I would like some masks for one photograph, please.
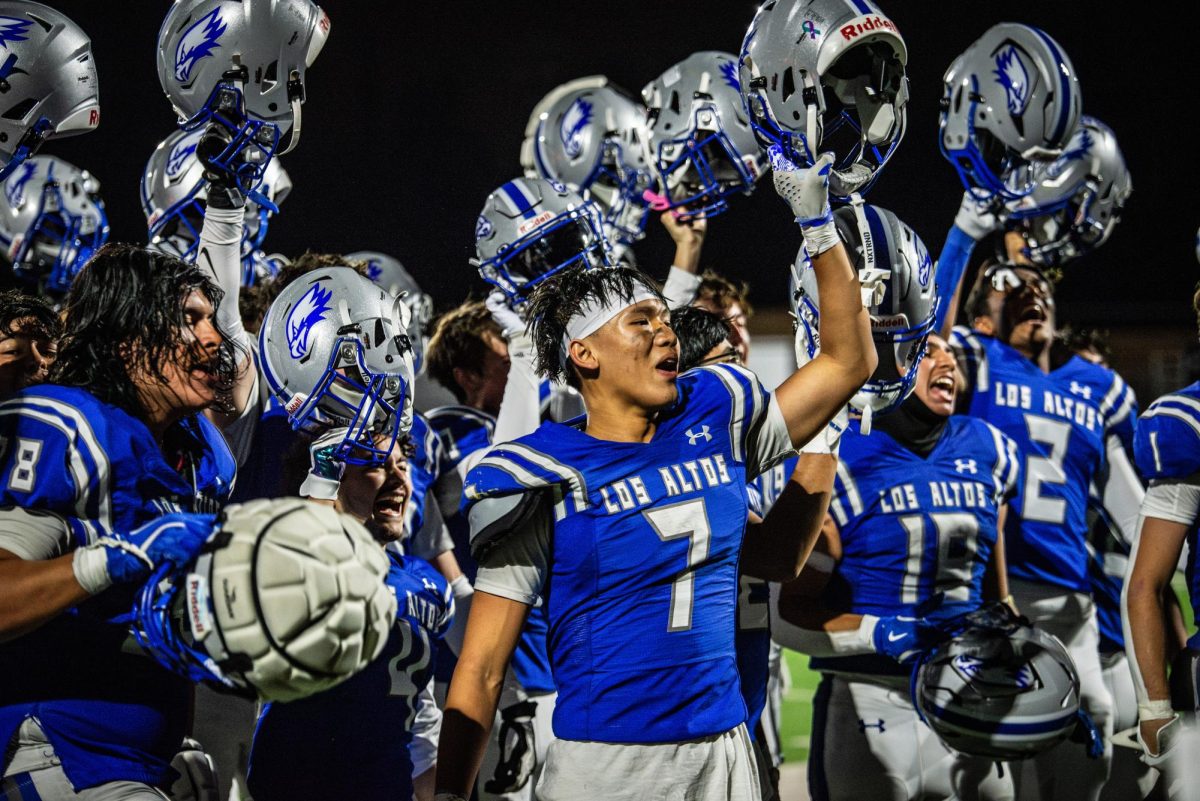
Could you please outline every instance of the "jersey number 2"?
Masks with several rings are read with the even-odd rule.
[[[1030,439],[1049,448],[1049,456],[1027,456],[1023,508],[1023,517],[1027,520],[1061,524],[1065,521],[1067,501],[1062,498],[1048,497],[1041,492],[1044,484],[1066,485],[1067,478],[1062,464],[1067,452],[1071,428],[1071,424],[1026,413],[1025,418]]]
[[[644,511],[643,514],[660,539],[667,542],[683,538],[689,539],[686,568],[673,581],[667,632],[687,631],[691,628],[694,597],[695,567],[708,558],[711,535],[711,530],[703,499],[695,499]]]

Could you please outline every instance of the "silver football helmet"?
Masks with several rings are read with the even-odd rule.
[[[204,134],[203,129],[175,131],[158,145],[148,161],[143,173],[140,189],[142,209],[146,216],[151,247],[187,261],[195,261],[207,199],[207,184],[204,167],[196,154],[197,143]],[[269,219],[291,191],[292,183],[277,157],[267,164],[262,183],[254,193],[247,195],[241,252],[243,267],[242,284],[248,286],[275,273],[269,269],[269,262],[254,255],[261,248],[269,226]],[[259,202],[256,197],[270,203],[271,208]]]
[[[559,86],[546,95],[535,108],[527,124],[521,152],[521,163],[526,177],[557,180],[596,201],[602,211],[606,234],[614,245],[630,245],[644,236],[649,204],[643,195],[656,186],[651,168],[645,106],[602,76],[589,76]]]
[[[409,312],[409,324],[406,332],[413,349],[414,372],[419,375],[422,370],[426,328],[433,318],[433,301],[430,295],[424,293],[398,259],[383,253],[372,251],[361,251],[346,255],[347,260],[366,262],[367,277],[392,295],[402,300]]]
[[[547,277],[567,267],[578,264],[590,268],[612,266],[610,245],[604,233],[600,211],[595,201],[587,200],[558,181],[533,178],[518,178],[504,184],[489,195],[476,223],[475,236],[476,258],[471,260],[483,279],[499,288],[513,305],[521,305],[535,286]]]
[[[401,301],[349,267],[332,267],[307,274],[284,288],[269,307],[259,333],[261,368],[269,389],[284,408],[293,427],[317,434],[335,427],[347,427],[346,435],[338,450],[338,458],[352,464],[378,464],[387,458],[398,437],[408,432],[412,418],[413,351],[406,333],[409,323],[408,309]]]
[[[45,140],[83,133],[94,129],[99,123],[98,81],[89,38],[77,25],[59,11],[31,0],[0,0],[0,50],[4,58],[0,68],[0,181],[4,180],[26,159],[35,154]]]
[[[735,194],[749,194],[766,169],[767,162],[759,147],[743,104],[738,76],[737,60],[732,54],[702,50],[669,68],[642,90],[651,131],[652,163],[659,176],[663,194],[654,199],[652,206],[657,211],[686,206],[690,214],[712,216],[728,209],[727,198]]]
[[[925,354],[928,336],[933,329],[936,306],[935,266],[928,250],[916,233],[892,212],[858,201],[833,213],[836,226],[852,265],[864,283],[864,305],[869,308],[873,340],[879,356],[877,370],[851,400],[849,406],[863,414],[863,433],[870,432],[870,416],[892,411],[913,392],[919,363]],[[793,307],[798,326],[797,346],[807,351],[797,355],[811,359],[819,349],[819,296],[816,278],[806,250],[802,246],[794,263],[792,279]]]
[[[761,5],[745,36],[739,59],[740,82],[754,131],[764,146],[778,145],[787,158],[798,166],[811,166],[822,152],[832,152],[836,159],[829,183],[830,194],[841,199],[868,190],[905,135],[908,86],[906,74],[907,48],[895,24],[870,0],[778,0]]]
[[[1084,116],[1079,127],[1059,158],[1048,164],[1040,163],[1032,168],[1036,186],[1030,194],[1007,205],[1009,226],[1019,232],[1025,240],[1024,254],[1037,265],[1045,267],[1060,266],[1103,245],[1115,228],[1125,204],[1133,191],[1131,177],[1113,131],[1095,118]]]
[[[264,162],[276,151],[278,138],[291,133],[284,154],[300,142],[301,106],[305,99],[305,73],[323,48],[330,29],[329,17],[313,0],[174,0],[159,31],[157,65],[160,83],[184,128],[202,128],[211,120],[218,120],[234,134],[226,154],[232,164],[247,148],[262,151],[254,156]]]
[[[104,204],[99,195],[100,182],[88,172],[54,156],[42,155],[26,159],[3,183],[3,196],[0,200],[0,242],[16,276],[54,295],[66,294],[75,276],[95,251],[108,240],[109,227]]]
[[[913,689],[913,702],[927,723],[947,747],[957,752],[1000,760],[1025,759],[1047,750],[1070,736],[1085,719],[1080,717],[1080,690],[1076,668],[1061,642],[996,604],[967,616],[959,633],[932,653],[918,671]]]
[[[1081,114],[1081,92],[1077,75],[1065,51],[1044,31],[1024,24],[1000,23],[989,29],[952,62],[944,77],[944,93],[941,104],[939,145],[944,156],[953,164],[966,188],[982,201],[998,195],[1009,201],[1031,194],[1037,183],[1027,170],[1022,181],[1013,179],[1014,174],[1022,174],[1021,167],[1032,161],[1049,161],[1057,158],[1078,127]]]

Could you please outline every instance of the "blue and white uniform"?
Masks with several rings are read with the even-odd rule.
[[[234,463],[222,435],[201,415],[188,416],[168,429],[161,446],[142,421],[78,388],[45,384],[23,390],[0,405],[0,507],[40,510],[81,520],[72,533],[57,541],[25,539],[6,526],[0,526],[0,547],[28,560],[48,560],[89,544],[104,533],[129,531],[171,511],[215,512],[227,500],[233,485]],[[0,645],[0,742],[8,743],[26,719],[35,718],[69,781],[78,790],[118,781],[160,784],[167,776],[169,764],[186,733],[191,684],[130,647],[128,629],[105,621],[131,609],[135,587],[117,585],[29,633]]]
[[[1018,772],[1030,771],[1042,793],[1065,799],[1095,799],[1105,781],[1111,758],[1112,696],[1104,680],[1099,654],[1099,634],[1089,575],[1088,512],[1093,485],[1102,480],[1107,468],[1107,441],[1110,428],[1119,421],[1122,406],[1108,402],[1110,391],[1081,392],[1092,380],[1114,382],[1114,373],[1074,356],[1061,367],[1048,373],[998,339],[958,326],[951,337],[967,380],[971,415],[985,419],[1016,441],[1020,459],[1019,492],[1010,505],[1005,531],[1010,589],[1021,612],[1039,627],[1058,637],[1065,645],[1079,673],[1082,705],[1104,735],[1105,755],[1100,759],[1088,759],[1084,746],[1072,743],[1046,752],[1018,767]]]
[[[412,797],[413,762],[409,752],[418,699],[432,678],[432,643],[444,634],[454,614],[453,596],[444,578],[424,560],[388,552],[391,563],[386,580],[398,599],[398,614],[383,652],[363,671],[331,689],[297,701],[266,704],[260,713],[250,756],[249,788],[255,799],[266,801],[273,799],[407,799]]]
[[[840,460],[829,510],[841,542],[841,559],[836,562],[826,554],[814,554],[812,569],[830,574],[820,605],[830,610],[882,617],[914,613],[919,605],[941,592],[945,600],[932,616],[943,619],[977,609],[983,602],[984,577],[997,545],[998,510],[1013,496],[1018,470],[1016,444],[987,422],[964,416],[951,416],[929,455],[916,454],[878,428],[866,437],[853,421],[840,443]],[[813,799],[966,797],[960,790],[971,788],[967,795],[990,799],[1012,799],[1012,781],[989,762],[951,753],[919,719],[907,691],[912,669],[878,653],[813,656],[810,666],[824,674],[814,701],[813,745],[809,765],[809,785]]]
[[[749,508],[747,482],[794,451],[779,406],[752,373],[728,364],[692,370],[677,379],[678,400],[661,414],[649,443],[599,441],[573,426],[545,423],[533,434],[494,447],[468,475],[464,493],[471,514],[473,548],[481,560],[476,589],[533,606],[544,597],[549,619],[549,650],[559,697],[554,716],[555,736],[537,794],[553,800],[589,787],[597,798],[642,798],[661,794],[685,781],[705,786],[716,781],[735,799],[756,796],[759,786],[745,728],[746,709],[737,668],[734,625],[738,593],[737,566]],[[526,503],[539,505],[514,532],[495,522],[501,510]],[[683,749],[701,749],[705,757],[685,763],[673,758]]]

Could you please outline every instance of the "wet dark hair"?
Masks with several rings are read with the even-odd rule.
[[[1096,353],[1106,362],[1111,362],[1110,330],[1085,327],[1076,328],[1069,326],[1058,333],[1058,338],[1072,353],[1080,351],[1090,350]]]
[[[52,383],[84,388],[102,401],[115,406],[140,419],[147,417],[131,374],[140,371],[156,382],[167,383],[163,368],[168,364],[208,357],[195,348],[180,354],[185,324],[182,304],[192,291],[200,290],[217,309],[224,294],[207,273],[194,265],[168,255],[127,244],[107,244],[96,253],[75,278],[65,303],[66,320],[57,360],[49,378]],[[224,332],[216,328],[223,341],[213,360],[218,380],[218,406],[228,406],[239,354]]]
[[[589,300],[597,300],[606,305],[631,298],[640,287],[651,292],[666,305],[658,285],[648,276],[636,269],[627,267],[589,270],[569,268],[559,271],[540,282],[529,298],[526,314],[537,354],[537,370],[549,380],[564,380],[572,386],[578,386],[577,374],[569,365],[563,353],[562,341],[569,322]]]
[[[12,333],[55,341],[61,336],[63,326],[60,318],[46,298],[25,294],[15,289],[0,291],[0,340]],[[14,324],[19,324],[16,331],[12,331]]]
[[[683,307],[671,311],[671,327],[678,338],[680,350],[679,372],[684,372],[697,366],[713,348],[729,337],[730,327],[723,318],[712,312],[698,307]]]
[[[433,324],[433,332],[426,345],[425,362],[428,373],[433,379],[453,393],[460,403],[466,402],[466,394],[453,374],[456,367],[476,373],[483,372],[484,361],[490,349],[487,339],[488,334],[498,338],[502,336],[501,328],[493,319],[482,300],[468,300],[440,316]]]

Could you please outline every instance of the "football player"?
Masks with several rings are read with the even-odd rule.
[[[468,796],[499,697],[500,682],[530,608],[544,592],[550,625],[548,641],[559,698],[554,717],[555,736],[536,792],[539,798],[646,798],[687,786],[695,798],[756,799],[761,792],[748,740],[733,639],[738,564],[748,512],[745,483],[820,432],[876,366],[860,290],[834,229],[828,204],[828,158],[806,171],[776,167],[776,186],[799,219],[823,287],[827,349],[771,394],[750,373],[732,365],[716,365],[678,375],[678,347],[667,321],[667,306],[648,278],[632,270],[564,270],[544,281],[529,300],[540,371],[578,386],[589,411],[578,427],[545,423],[536,433],[494,447],[468,475],[465,493],[472,517],[472,547],[481,562],[466,642],[451,685],[439,755],[438,788],[447,798]],[[794,577],[803,558],[803,543],[787,537],[747,539],[741,563]]]
[[[5,792],[71,799],[93,788],[108,798],[161,800],[157,787],[168,778],[168,766],[187,731],[191,684],[124,645],[128,629],[106,622],[131,608],[133,590],[162,562],[181,565],[193,559],[211,531],[212,516],[233,487],[234,462],[222,437],[201,412],[219,402],[232,383],[235,355],[214,317],[223,295],[202,271],[181,261],[131,246],[109,245],[101,249],[75,281],[67,298],[65,328],[50,382],[26,388],[0,405],[0,475],[5,476],[0,505],[6,508],[0,541],[0,683],[6,688],[0,704],[0,741],[18,743],[4,765]],[[78,519],[68,535],[55,515]]]
[[[1062,640],[1078,668],[1083,706],[1099,730],[1111,735],[1112,697],[1104,682],[1099,657],[1099,635],[1088,572],[1087,535],[1090,486],[1104,474],[1110,433],[1127,417],[1128,407],[1118,402],[1123,384],[1112,372],[1074,356],[1055,368],[1051,360],[1056,315],[1051,283],[1035,268],[994,264],[983,269],[966,302],[965,317],[972,327],[955,327],[952,340],[967,380],[960,405],[972,415],[986,419],[1018,444],[1020,492],[1013,502],[1005,526],[1010,585],[1020,611],[1038,626]],[[1089,760],[1082,746],[1068,742],[1018,767],[1033,773],[1042,796],[1096,798],[1107,774],[1110,748],[1101,759]]]
[[[45,299],[24,294],[17,290],[0,291],[0,399],[4,399],[16,391],[45,380],[57,354],[58,340],[62,330],[62,321]]]
[[[931,335],[913,393],[894,412],[876,417],[872,434],[864,437],[855,421],[842,439],[830,519],[799,579],[781,588],[774,638],[813,657],[811,666],[823,675],[816,697],[809,783],[813,799],[862,798],[1013,798],[1011,773],[987,761],[951,753],[920,720],[907,692],[911,669],[905,665],[942,637],[935,622],[977,609],[987,601],[1007,597],[1002,527],[1007,503],[1016,486],[1017,456],[1014,442],[980,419],[951,414],[962,383],[950,346]]]

